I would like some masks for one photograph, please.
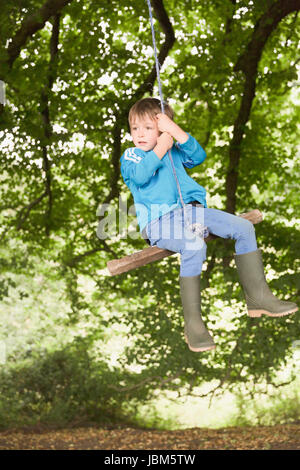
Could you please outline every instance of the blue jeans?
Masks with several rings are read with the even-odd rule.
[[[201,274],[203,262],[206,260],[206,244],[201,236],[195,236],[190,227],[191,223],[204,225],[208,228],[209,232],[223,238],[230,238],[235,240],[235,248],[236,254],[243,254],[257,250],[256,236],[253,224],[245,219],[217,209],[213,209],[187,204],[186,208],[188,219],[183,217],[184,213],[182,208],[176,209],[167,213],[160,217],[153,220],[146,225],[145,230],[151,245],[155,245],[161,248],[180,253],[181,257],[180,272],[180,276],[194,276]],[[188,225],[184,220],[188,221]]]

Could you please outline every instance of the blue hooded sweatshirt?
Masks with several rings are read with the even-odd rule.
[[[153,150],[146,151],[133,147],[126,150],[121,157],[121,173],[124,180],[133,195],[138,222],[141,231],[151,221],[177,208],[181,207],[180,199],[177,187],[168,153],[160,160]],[[194,137],[188,134],[188,139],[184,144],[177,143],[172,146],[171,152],[184,203],[188,203],[195,200],[207,207],[205,196],[207,191],[187,174],[185,167],[192,168],[202,163],[206,157],[206,153]]]

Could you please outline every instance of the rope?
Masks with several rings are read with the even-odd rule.
[[[152,12],[151,4],[150,0],[147,0],[149,11],[150,22],[151,24],[152,38],[154,51],[156,70],[158,85],[160,99],[161,103],[161,107],[162,113],[165,113],[164,104],[164,102],[162,90],[162,86],[160,76],[160,65],[158,59],[154,28]],[[182,206],[183,208],[185,205],[183,199],[179,182],[177,177],[175,168],[173,160],[171,153],[171,151],[169,148],[168,153],[171,163],[173,172],[176,182],[176,183]]]
[[[189,221],[189,216],[187,210],[187,206],[184,202],[182,195],[180,185],[177,176],[173,160],[171,153],[171,149],[169,149],[168,154],[171,164],[174,177],[176,182],[177,188],[179,195],[181,204],[183,208],[184,214],[184,220],[186,224],[195,235],[198,235],[202,238],[207,237],[208,233],[207,227],[197,223],[193,224]],[[158,86],[159,93],[161,105],[161,110],[163,114],[165,113],[164,102],[162,90],[162,86],[160,76],[160,66],[158,58],[157,51],[154,26],[153,21],[152,9],[150,0],[147,0],[148,7],[152,34],[152,39],[154,52],[156,71]]]

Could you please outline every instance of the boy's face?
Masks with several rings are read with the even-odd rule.
[[[135,146],[136,147],[145,151],[152,150],[156,146],[157,142],[157,138],[159,137],[160,133],[158,129],[157,122],[149,115],[142,117],[134,116],[130,124],[131,137]]]

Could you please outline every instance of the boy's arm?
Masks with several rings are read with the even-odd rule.
[[[179,150],[180,157],[184,166],[188,168],[192,168],[200,164],[204,161],[206,157],[206,153],[196,139],[189,134],[188,135],[188,139],[183,145],[178,141],[176,145]]]
[[[169,149],[173,144],[173,139],[169,134],[164,132],[158,137],[156,145],[152,151],[147,151],[143,159],[138,153],[135,148],[131,148],[125,151],[124,155],[121,158],[121,172],[125,182],[131,180],[138,186],[142,186],[148,182],[154,173],[162,164],[161,160]]]
[[[159,113],[156,117],[159,130],[163,132],[167,132],[174,137],[177,141],[177,148],[181,150],[180,155],[183,165],[189,168],[192,168],[202,163],[206,159],[206,154],[204,150],[194,137],[184,131],[173,121],[165,114]]]
[[[148,182],[154,173],[159,167],[163,165],[160,158],[159,158],[154,151],[147,152],[144,157],[143,157],[137,153],[135,148],[128,148],[124,153],[121,158],[121,172],[124,180],[127,185],[132,180],[138,187],[142,186]]]

